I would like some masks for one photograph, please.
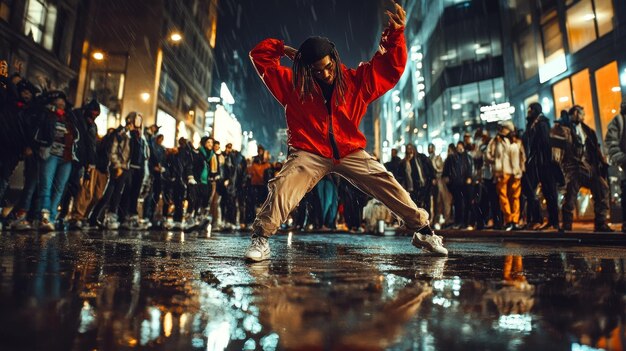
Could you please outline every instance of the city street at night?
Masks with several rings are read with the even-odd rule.
[[[626,351],[626,0],[0,0],[0,351],[223,350]]]
[[[4,233],[0,239],[0,350],[118,350],[144,348],[167,350],[194,349],[264,350],[301,349],[354,350],[474,350],[567,350],[624,349],[625,250],[619,246],[582,246],[576,240],[515,242],[517,240],[456,238],[445,240],[451,254],[446,258],[432,256],[410,246],[410,237],[355,234],[281,234],[271,239],[272,259],[261,263],[247,264],[241,257],[249,241],[247,235],[168,232],[51,232],[43,235]]]

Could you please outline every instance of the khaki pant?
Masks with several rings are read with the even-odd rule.
[[[499,178],[497,182],[496,187],[503,216],[504,223],[519,223],[520,213],[521,179],[516,178],[510,174],[505,174]]]
[[[89,180],[83,180],[71,214],[72,219],[77,220],[83,220],[95,205],[102,197],[108,181],[108,174],[101,172],[94,168],[89,170]]]
[[[418,208],[409,195],[383,165],[363,150],[357,151],[343,158],[336,164],[331,159],[301,150],[293,150],[278,175],[268,183],[269,194],[255,220],[253,224],[253,232],[258,235],[269,236],[273,235],[308,191],[312,189],[318,181],[330,172],[339,174],[361,190],[379,200],[404,221],[407,229],[416,230],[428,224],[429,215],[425,210]]]

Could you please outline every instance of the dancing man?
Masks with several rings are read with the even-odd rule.
[[[288,131],[290,152],[287,160],[279,174],[268,185],[269,193],[253,224],[252,241],[245,254],[246,258],[252,261],[261,261],[270,258],[269,236],[273,235],[308,191],[329,172],[337,173],[365,192],[378,199],[404,221],[406,228],[414,232],[412,242],[414,246],[445,256],[448,252],[442,243],[442,237],[435,234],[429,225],[428,214],[424,209],[418,208],[409,195],[383,165],[365,151],[366,139],[358,128],[369,104],[395,86],[404,71],[407,55],[404,33],[406,12],[399,4],[394,4],[394,12],[386,11],[390,21],[381,38],[379,49],[370,61],[360,64],[357,69],[349,69],[343,65],[333,43],[323,37],[310,37],[296,50],[277,39],[266,39],[259,43],[249,54],[259,75],[272,94],[285,109]],[[284,55],[293,61],[292,69],[281,65],[280,60]]]

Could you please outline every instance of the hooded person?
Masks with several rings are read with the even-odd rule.
[[[297,51],[280,40],[271,38],[261,41],[250,53],[250,57],[260,77],[272,94],[285,109],[289,138],[290,153],[281,171],[268,184],[269,192],[253,224],[252,240],[244,256],[249,260],[260,261],[268,259],[270,255],[268,238],[273,235],[304,196],[322,178],[329,173],[337,173],[350,181],[362,190],[381,201],[404,221],[407,228],[413,232],[413,245],[441,255],[448,255],[440,236],[435,235],[430,227],[427,212],[417,206],[393,176],[373,157],[365,151],[366,140],[359,126],[369,104],[395,86],[404,71],[407,59],[407,52],[404,30],[406,12],[397,2],[393,12],[387,11],[389,21],[381,39],[379,49],[371,60],[362,64],[356,69],[350,69],[342,64],[335,45],[326,38],[312,37],[304,41]],[[280,60],[285,55],[293,61],[292,68],[281,66]]]

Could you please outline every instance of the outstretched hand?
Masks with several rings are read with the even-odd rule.
[[[394,6],[395,14],[388,10],[386,10],[386,14],[389,16],[388,27],[393,30],[399,29],[405,26],[406,15],[405,11],[400,4],[394,2]]]
[[[296,56],[297,51],[295,48],[285,45],[284,48],[285,54],[289,59],[294,60],[295,54]]]

